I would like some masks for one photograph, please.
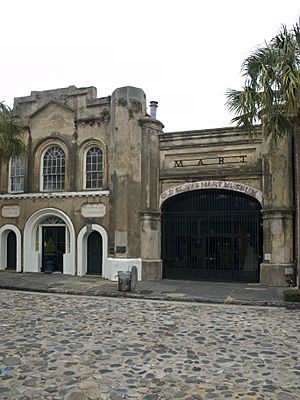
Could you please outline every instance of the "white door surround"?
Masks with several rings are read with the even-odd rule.
[[[6,269],[7,265],[7,237],[10,231],[14,232],[16,236],[16,269],[17,273],[22,271],[21,258],[21,234],[18,228],[15,226],[11,224],[6,224],[0,228],[0,269]]]
[[[69,235],[70,247],[63,256],[63,274],[76,275],[76,243],[74,226],[70,218],[61,210],[53,208],[46,208],[37,211],[30,217],[26,223],[24,231],[24,272],[40,272],[41,270],[42,257],[41,250],[36,250],[36,230],[40,223],[47,217],[57,217],[64,221],[68,230]]]
[[[77,249],[78,271],[78,275],[81,276],[85,275],[87,272],[87,241],[88,237],[91,232],[96,231],[102,236],[102,278],[106,278],[110,277],[108,264],[107,260],[107,256],[108,238],[106,230],[98,224],[91,224],[91,230],[88,230],[87,226],[84,226],[80,231],[78,235],[77,242]]]

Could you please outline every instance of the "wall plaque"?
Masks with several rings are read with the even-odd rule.
[[[20,214],[20,207],[16,205],[12,205],[14,206],[3,206],[2,209],[2,217],[11,218],[15,218],[19,216]]]
[[[87,203],[89,204],[84,204],[81,208],[81,212],[82,216],[87,218],[92,217],[103,217],[106,213],[106,208],[104,204],[103,203],[99,203],[95,204]]]

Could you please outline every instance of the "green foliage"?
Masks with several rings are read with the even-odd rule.
[[[244,132],[251,135],[255,135],[257,131],[255,127],[258,123],[263,122],[263,132],[265,136],[277,141],[287,135],[293,134],[293,123],[299,112],[300,102],[300,27],[299,22],[289,31],[286,26],[282,26],[278,34],[268,43],[261,47],[256,49],[242,64],[242,74],[245,78],[244,85],[241,90],[230,90],[226,93],[227,99],[228,110],[236,116],[231,120]]]
[[[51,238],[46,242],[44,249],[45,253],[49,254],[50,253],[56,253],[56,251],[57,249],[55,244]]]
[[[0,103],[0,158],[3,160],[7,160],[14,156],[19,155],[25,151],[25,147],[22,141],[23,129],[21,125],[12,114],[12,110],[7,106],[3,103]]]
[[[300,290],[294,289],[287,289],[283,292],[284,300],[284,301],[293,302],[300,302]]]

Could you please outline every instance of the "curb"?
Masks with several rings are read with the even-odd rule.
[[[0,285],[0,289],[39,293],[50,293],[82,296],[95,297],[120,298],[139,299],[157,301],[162,301],[190,303],[215,304],[232,306],[233,305],[251,306],[268,307],[281,307],[289,309],[300,309],[300,303],[295,302],[275,301],[256,301],[238,300],[234,299],[230,302],[227,303],[220,299],[208,299],[196,297],[183,297],[159,296],[160,295],[152,296],[147,296],[142,294],[126,292],[105,292],[99,291],[97,292],[81,291],[69,289],[65,290],[53,289],[49,288],[41,289],[21,287],[12,285]]]

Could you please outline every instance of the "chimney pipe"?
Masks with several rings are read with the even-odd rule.
[[[158,104],[158,102],[156,101],[150,101],[150,114],[151,118],[156,119],[156,115]]]

